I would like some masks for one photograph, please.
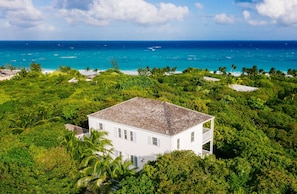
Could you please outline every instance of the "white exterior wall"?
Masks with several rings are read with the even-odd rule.
[[[172,139],[172,146],[173,150],[192,150],[193,151],[198,155],[202,155],[202,150],[203,132],[203,124],[202,124],[195,126],[184,131],[173,136]],[[177,139],[180,139],[180,148],[178,149],[177,148]],[[194,132],[194,140],[195,141],[191,142],[191,133]]]
[[[115,151],[120,151],[124,160],[129,160],[131,155],[136,156],[137,158],[137,165],[141,170],[144,164],[151,160],[155,160],[157,155],[158,154],[162,154],[166,152],[169,152],[173,150],[172,144],[170,136],[141,129],[105,120],[101,120],[97,118],[89,116],[89,128],[95,129],[99,129],[99,123],[103,123],[103,130],[108,132],[107,138],[111,140]],[[158,139],[157,146],[153,145],[152,136]],[[118,132],[118,128],[121,128],[122,137],[120,139]],[[131,131],[134,135],[133,141],[130,140],[130,133]],[[127,139],[124,138],[124,130],[127,130]]]
[[[89,128],[97,130],[99,129],[99,123],[102,123],[103,129],[108,132],[107,138],[111,140],[114,149],[119,156],[120,152],[124,160],[130,160],[131,155],[137,158],[137,165],[141,170],[144,164],[151,160],[155,160],[157,155],[172,151],[177,149],[177,139],[180,139],[180,148],[177,150],[191,150],[195,152],[195,154],[202,156],[203,134],[203,124],[200,124],[184,131],[173,136],[166,135],[146,130],[104,120],[99,119],[95,117],[89,116],[88,118],[89,124]],[[158,145],[153,145],[152,137],[158,138]],[[194,140],[195,141],[191,142],[191,133],[194,132]],[[121,128],[121,139],[119,136],[118,132],[118,128]],[[127,132],[127,139],[125,139],[124,134],[124,130],[128,131]],[[130,132],[134,133],[133,134],[133,141],[131,141]]]

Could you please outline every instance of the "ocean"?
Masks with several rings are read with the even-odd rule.
[[[221,67],[227,67],[227,71],[231,71],[232,64],[237,65],[235,71],[240,72],[243,67],[251,67],[255,65],[260,69],[268,71],[273,67],[278,70],[286,71],[290,68],[297,69],[297,41],[0,41],[0,66],[4,66],[10,64],[15,67],[22,68],[28,68],[32,62],[39,63],[43,70],[55,70],[62,66],[69,66],[76,69],[81,70],[88,68],[92,69],[105,70],[114,66],[110,63],[115,60],[121,70],[135,71],[139,68],[152,67],[176,67],[179,72],[189,67],[207,69],[214,71]]]

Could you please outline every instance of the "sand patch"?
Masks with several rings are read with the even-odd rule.
[[[203,78],[208,81],[213,81],[216,82],[221,80],[217,78],[215,78],[204,76]]]
[[[234,90],[242,92],[249,92],[254,91],[259,89],[256,87],[247,86],[235,84],[230,85],[228,86]]]

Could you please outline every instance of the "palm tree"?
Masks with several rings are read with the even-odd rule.
[[[17,77],[21,78],[25,78],[28,74],[27,70],[24,68],[23,68],[18,72]]]
[[[141,67],[137,69],[138,75],[140,76],[145,74],[143,73],[144,71]]]
[[[113,67],[114,70],[119,70],[120,69],[117,61],[118,60],[112,59],[110,62]]]
[[[296,77],[297,70],[296,69],[292,69],[290,67],[287,71],[287,75],[292,75],[290,76]]]
[[[246,67],[242,67],[242,74],[243,76],[246,72],[247,74],[247,68]]]
[[[265,74],[265,73],[264,69],[259,69],[259,74]]]
[[[258,75],[258,69],[256,65],[254,65],[251,69],[251,75],[255,76]]]
[[[163,68],[163,72],[165,73],[169,73],[170,71],[170,67],[169,66],[165,66],[167,67]]]
[[[98,71],[98,68],[96,68],[93,70],[97,75]]]
[[[285,73],[280,70],[277,70],[276,73],[277,76],[285,76]]]
[[[111,184],[108,175],[110,160],[112,160],[110,156],[109,155],[105,156],[96,155],[92,155],[87,157],[82,161],[81,166],[84,168],[80,171],[83,175],[83,177],[78,180],[76,186],[79,188],[88,188],[86,189],[92,191],[95,193],[100,192],[98,191],[106,190],[106,187]]]
[[[232,71],[236,69],[238,67],[234,64],[232,64],[231,68],[232,66]]]
[[[75,133],[72,132],[68,132],[64,137],[60,137],[60,139],[61,145],[66,147],[67,151],[73,159],[78,161],[79,163],[82,159],[84,150],[82,142],[76,138]]]
[[[132,174],[132,170],[130,168],[131,163],[123,163],[120,157],[114,159],[111,155],[112,151],[111,146],[111,141],[105,138],[108,132],[102,131],[91,130],[91,134],[89,138],[84,138],[83,145],[85,150],[82,155],[81,168],[82,177],[77,182],[76,186],[79,188],[85,188],[93,192],[108,192],[114,184],[118,183],[120,179],[124,176]]]
[[[41,65],[37,63],[33,62],[30,64],[30,70],[36,72],[41,72],[42,70]]]
[[[105,137],[107,134],[107,132],[102,130],[99,131],[91,129],[90,132],[91,134],[89,138],[85,138],[84,141],[83,141],[86,148],[91,151],[91,154],[93,154],[93,152],[99,152],[103,154],[107,154],[111,153],[112,150],[110,148],[112,145],[110,140],[105,138]]]
[[[122,162],[122,157],[120,156],[116,158],[115,158],[112,163],[112,167],[113,167],[111,172],[110,172],[115,179],[121,179],[125,177],[126,176],[135,174],[135,168],[131,168],[132,164],[133,164],[132,161],[128,160]]]
[[[109,191],[114,187],[118,187],[120,180],[126,176],[129,176],[135,174],[134,170],[131,166],[132,162],[128,161],[122,162],[122,158],[120,157],[113,159],[110,154],[104,155],[96,154],[86,158],[82,161],[82,165],[83,169],[81,170],[83,177],[79,179],[76,186],[79,188],[86,188],[94,193],[99,192],[107,193]]]
[[[269,72],[270,76],[277,74],[276,73],[276,69],[273,67],[272,67]]]
[[[175,73],[177,69],[177,67],[173,67],[171,70],[172,73]]]
[[[219,67],[219,71],[225,75],[226,73],[226,67]]]

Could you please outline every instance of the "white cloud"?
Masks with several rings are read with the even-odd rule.
[[[263,2],[256,5],[256,9],[257,11],[260,15],[269,17],[271,20],[284,25],[293,26],[297,26],[297,0],[264,0]]]
[[[143,0],[93,0],[93,2],[88,5],[88,9],[81,9],[77,6],[76,8],[67,8],[67,6],[62,7],[59,11],[59,14],[65,18],[69,23],[86,23],[94,25],[107,25],[110,21],[115,20],[131,21],[139,24],[146,25],[164,24],[170,21],[175,20],[181,20],[190,12],[186,6],[177,6],[171,3],[161,3],[157,5],[151,4]],[[69,1],[64,0],[64,3]]]
[[[31,2],[31,0],[25,1],[27,0],[1,0],[0,3],[0,10],[6,9],[8,10],[12,10],[21,9],[25,6],[23,5],[29,5]]]
[[[9,22],[7,21],[2,24],[2,25],[7,28],[10,28],[11,26]]]
[[[266,25],[267,23],[267,21],[257,20],[255,20],[251,19],[251,15],[249,11],[245,10],[244,10],[242,14],[243,14],[243,16],[246,21],[247,22],[251,25],[257,26],[262,25]]]
[[[195,2],[195,7],[198,9],[202,10],[203,8],[203,4],[202,4],[198,2],[196,4]]]
[[[250,12],[246,10],[245,11],[244,9],[243,14],[245,20],[249,20],[251,17]]]
[[[44,29],[53,29],[53,27],[47,24],[43,24],[43,22],[42,13],[32,5],[32,0],[1,0],[0,5],[0,12],[2,12],[2,18],[4,18],[5,22],[5,27],[29,28]],[[48,26],[47,28],[41,27],[43,26]]]
[[[40,24],[35,27],[36,29],[41,31],[45,31],[50,32],[48,31],[52,32],[50,31],[55,31],[56,28],[54,26],[47,24]]]
[[[228,14],[223,13],[215,15],[214,20],[217,24],[232,24],[236,21],[235,20],[233,16],[230,16],[226,15]]]

